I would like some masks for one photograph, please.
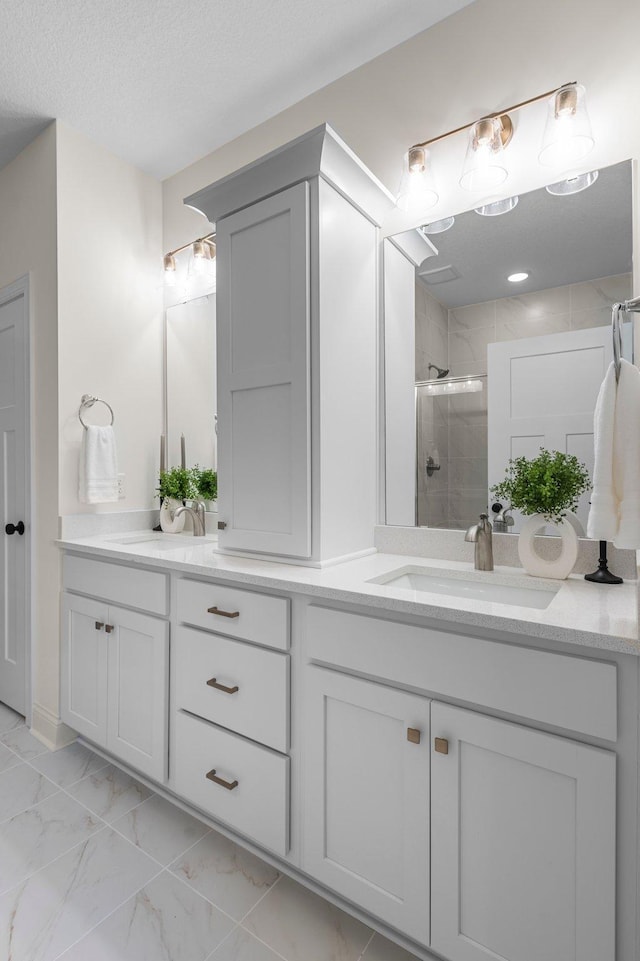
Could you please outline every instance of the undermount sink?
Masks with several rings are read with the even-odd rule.
[[[372,579],[368,582],[417,594],[424,593],[436,594],[542,610],[546,609],[555,597],[559,588],[521,586],[475,579],[471,576],[446,576],[426,568],[415,566],[406,566]]]
[[[206,542],[207,538],[194,536],[189,534],[184,535],[149,532],[145,534],[134,534],[110,539],[110,543],[125,546],[145,546],[160,551],[167,551],[174,550],[188,546],[196,546]]]

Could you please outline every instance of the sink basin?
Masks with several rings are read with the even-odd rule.
[[[522,607],[545,610],[556,596],[558,588],[523,586],[477,579],[463,575],[446,575],[418,566],[407,566],[372,579],[368,582],[417,594],[427,593]]]

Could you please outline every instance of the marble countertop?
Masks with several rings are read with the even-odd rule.
[[[423,616],[449,624],[495,630],[581,646],[640,655],[638,635],[637,582],[631,581],[615,587],[600,587],[585,581],[582,576],[572,576],[565,581],[553,581],[530,577],[519,568],[497,567],[494,572],[474,572],[472,563],[380,553],[320,569],[241,557],[216,552],[216,537],[196,538],[178,535],[154,535],[149,531],[58,541],[60,548],[134,565],[207,576],[223,581],[313,596],[327,600],[361,605],[393,613]],[[429,573],[476,584],[506,585],[528,589],[557,591],[547,608],[540,609],[486,600],[421,591],[370,582],[402,568],[421,568]]]

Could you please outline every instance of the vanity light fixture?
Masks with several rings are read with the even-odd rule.
[[[187,249],[192,248],[194,272],[199,273],[206,273],[208,267],[215,272],[215,258],[216,254],[215,231],[191,242],[182,245],[166,253],[163,260],[165,285],[171,287],[176,285],[177,270],[176,255]]]
[[[595,141],[592,134],[590,121],[586,106],[584,85],[573,83],[562,86],[548,101],[547,116],[542,148],[539,155],[540,164],[566,168],[582,160],[592,149]]]
[[[595,183],[599,175],[599,171],[595,170],[568,178],[559,182],[547,185],[546,189],[549,194],[556,196],[565,196],[577,193],[586,189]]]
[[[586,155],[594,143],[585,100],[585,87],[575,82],[571,82],[513,105],[412,146],[405,155],[402,178],[397,203],[401,209],[416,213],[437,203],[438,197],[433,185],[433,177],[427,148],[463,131],[468,131],[467,153],[459,183],[462,187],[471,191],[492,190],[507,179],[508,172],[503,155],[513,136],[514,128],[510,114],[529,105],[547,99],[549,103],[547,125],[539,158],[541,163],[571,165]]]
[[[403,174],[397,198],[397,206],[404,211],[425,211],[434,206],[438,201],[438,194],[435,190],[428,161],[428,153],[425,147],[415,146],[408,151],[404,159]]]
[[[168,287],[174,287],[176,284],[176,261],[173,254],[166,254],[164,257],[164,273],[165,285]]]
[[[525,281],[529,276],[529,272],[515,272],[507,276],[507,280],[512,283],[519,283]]]

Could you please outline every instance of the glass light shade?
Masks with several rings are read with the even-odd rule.
[[[425,235],[435,235],[447,231],[455,224],[455,217],[448,217],[443,219],[439,220],[423,225],[420,229]]]
[[[483,119],[475,123],[470,129],[468,146],[460,184],[463,189],[474,191],[485,191],[497,187],[506,180],[508,173],[503,159],[504,149],[502,138],[502,123],[499,117]]]
[[[435,190],[432,178],[427,161],[427,151],[423,148],[413,148],[404,155],[403,173],[397,198],[397,205],[401,210],[417,213],[432,208],[438,201],[438,194]]]
[[[565,196],[580,192],[586,189],[597,181],[599,173],[597,170],[586,173],[577,175],[547,186],[546,187],[547,192],[555,196]]]
[[[518,195],[488,203],[475,208],[475,212],[480,215],[489,217],[498,216],[512,211],[518,204],[519,198]]]
[[[544,165],[563,167],[574,165],[583,159],[593,147],[594,143],[589,116],[587,111],[584,85],[572,84],[561,88],[548,100],[547,117],[542,146],[539,156],[540,163]]]
[[[164,255],[164,282],[166,287],[176,287],[177,277],[176,261],[174,256],[170,254]]]

